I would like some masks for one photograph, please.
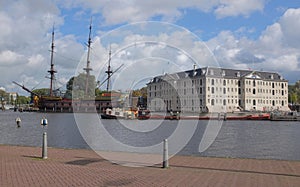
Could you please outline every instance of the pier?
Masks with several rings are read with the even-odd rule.
[[[40,147],[28,147],[0,145],[0,186],[273,186],[300,186],[300,161],[294,161],[269,160],[249,159],[241,159],[182,156],[172,157],[169,162],[169,168],[162,168],[160,164],[148,167],[127,167],[114,164],[102,158],[94,152],[90,150],[74,149],[65,149],[49,148],[47,161],[42,159],[40,153]]]

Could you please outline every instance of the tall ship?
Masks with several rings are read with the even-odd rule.
[[[40,95],[34,92],[22,85],[14,81],[12,82],[19,86],[26,91],[30,93],[33,101],[33,107],[38,109],[38,111],[43,112],[95,112],[102,113],[108,108],[119,105],[119,98],[121,97],[121,93],[117,92],[109,91],[109,84],[110,78],[113,73],[110,66],[111,52],[110,49],[109,56],[108,68],[105,73],[109,76],[105,81],[107,81],[107,88],[106,92],[102,92],[100,96],[95,97],[95,92],[93,92],[94,88],[93,89],[89,89],[93,84],[89,81],[91,74],[92,69],[90,66],[90,52],[92,40],[91,41],[92,21],[89,27],[89,36],[87,45],[88,49],[87,54],[87,60],[86,67],[82,69],[85,71],[85,82],[84,97],[76,99],[72,98],[73,99],[55,95],[53,87],[55,79],[55,75],[57,72],[54,67],[53,58],[54,60],[54,47],[55,49],[54,40],[54,29],[53,27],[51,47],[50,70],[47,71],[50,75],[50,80],[49,95]]]

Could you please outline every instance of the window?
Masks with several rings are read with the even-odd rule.
[[[211,80],[211,85],[214,85],[214,79]]]
[[[253,106],[257,105],[256,104],[256,100],[253,100]]]
[[[253,89],[253,93],[255,96],[256,92],[256,89]]]
[[[273,84],[272,82],[272,88],[276,87],[275,86],[274,82]]]
[[[273,89],[272,91],[272,95],[275,95],[275,91]]]
[[[226,88],[223,88],[223,94],[226,94]]]
[[[211,90],[212,94],[214,94],[214,88],[213,86]]]
[[[215,105],[214,99],[211,100],[211,105]]]
[[[223,86],[226,86],[226,80],[223,80]]]
[[[225,107],[226,103],[226,99],[223,100],[223,104]]]
[[[256,84],[255,80],[253,80],[253,81],[253,85],[255,88]]]
[[[282,82],[281,87],[282,88],[284,88],[284,84]]]

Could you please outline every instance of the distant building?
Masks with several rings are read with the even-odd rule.
[[[17,99],[18,94],[15,92],[10,92],[9,95],[9,102],[10,104],[14,104]]]
[[[221,68],[206,67],[197,69],[154,77],[147,85],[147,101],[148,109],[152,111],[164,111],[169,110],[187,112],[223,112],[246,111],[271,111],[275,110],[288,111],[288,81],[283,78],[282,76],[274,72],[269,72],[246,70],[238,70]]]

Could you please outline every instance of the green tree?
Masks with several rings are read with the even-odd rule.
[[[65,97],[68,98],[82,99],[83,98],[93,98],[95,97],[95,93],[96,81],[95,76],[91,75],[88,78],[88,86],[87,93],[85,93],[86,85],[86,78],[87,78],[86,74],[82,73],[77,76],[72,77],[68,82],[66,86],[67,90],[66,91]]]
[[[31,99],[30,97],[22,96],[17,96],[17,104],[26,104],[30,103]]]
[[[147,98],[147,87],[143,87],[143,88],[135,90],[132,91],[132,96],[134,97],[138,97],[142,96],[143,98]]]
[[[2,100],[3,101],[9,101],[9,94],[4,91],[5,90],[0,90],[0,97]]]
[[[288,89],[289,93],[289,98],[288,98],[290,103],[295,104],[299,104],[300,102],[300,80],[296,82],[295,85],[289,85]]]
[[[292,104],[296,104],[298,100],[298,96],[296,92],[292,92],[294,93],[291,93],[291,102]]]
[[[49,88],[42,88],[40,89],[36,89],[31,92],[33,92],[41,96],[49,95],[49,90],[50,92]]]

